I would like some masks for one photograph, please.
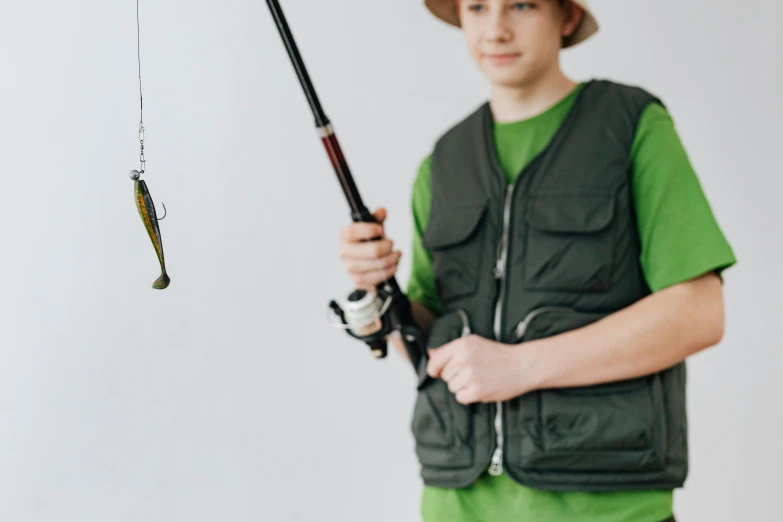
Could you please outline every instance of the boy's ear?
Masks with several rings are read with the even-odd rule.
[[[570,36],[575,32],[585,15],[584,10],[578,5],[570,0],[566,0],[564,8],[564,13],[563,24],[561,30],[561,36],[564,38]]]

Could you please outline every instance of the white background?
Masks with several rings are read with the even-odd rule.
[[[158,273],[157,260],[135,208],[128,171],[138,167],[138,100],[135,1],[29,2],[5,1],[0,19],[1,95],[0,144],[3,172],[0,349],[0,520],[18,522],[417,521],[421,486],[409,426],[415,391],[413,372],[395,352],[379,363],[363,345],[327,325],[327,303],[352,289],[337,253],[337,234],[349,221],[348,208],[314,128],[311,114],[265,3],[259,0],[141,1],[141,52],[148,184],[160,215],[163,201],[170,214],[160,223],[171,286],[163,292],[149,288]],[[574,79],[603,78],[643,86],[665,101],[720,223],[740,262],[725,274],[727,329],[722,345],[692,357],[689,368],[690,477],[675,498],[675,512],[681,521],[776,520],[780,513],[781,367],[781,179],[783,60],[782,3],[765,1],[597,1],[592,4],[603,29],[595,38],[562,54],[564,70]],[[410,189],[419,164],[441,133],[487,99],[488,87],[466,53],[462,33],[434,19],[419,2],[287,0],[283,7],[327,113],[331,118],[366,205],[388,208],[387,233],[404,251],[397,279],[404,285],[410,270]]]

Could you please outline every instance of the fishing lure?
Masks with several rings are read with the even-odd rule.
[[[130,170],[130,177],[134,182],[134,195],[138,212],[153,244],[160,265],[161,275],[153,282],[152,289],[165,289],[170,284],[170,278],[166,272],[161,234],[158,222],[164,219],[167,212],[163,204],[164,216],[158,218],[149,190],[145,181],[138,178],[145,172],[144,141],[143,108],[139,43],[138,35],[139,29],[138,0],[137,1],[137,56],[139,68],[140,105],[141,113],[139,127],[140,157],[140,170]]]
[[[164,204],[164,217],[157,218],[155,207],[146,184],[144,180],[138,179],[143,171],[132,170],[130,176],[134,181],[134,192],[137,208],[145,227],[152,242],[160,264],[161,274],[153,283],[152,288],[159,289],[164,289],[170,284],[170,278],[166,272],[162,241],[158,221],[165,219],[166,211]]]

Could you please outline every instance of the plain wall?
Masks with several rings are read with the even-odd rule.
[[[421,485],[409,427],[415,392],[414,372],[395,352],[382,362],[327,321],[328,300],[347,295],[352,286],[337,254],[338,232],[349,223],[348,207],[313,125],[312,116],[264,1],[141,1],[141,49],[148,185],[158,209],[168,208],[161,229],[171,286],[162,292],[149,288],[158,274],[157,259],[135,208],[128,171],[138,167],[139,100],[135,2],[20,2],[4,2],[0,28],[3,254],[0,258],[0,520],[17,522],[418,521]],[[562,53],[563,68],[573,79],[604,78],[645,87],[666,102],[711,204],[740,262],[725,273],[726,333],[721,344],[690,359],[688,393],[691,472],[686,487],[675,495],[675,513],[681,521],[776,520],[780,512],[783,343],[780,336],[782,231],[780,214],[783,93],[783,5],[765,0],[632,2],[607,0],[592,2],[603,30],[587,43]],[[404,251],[397,279],[405,285],[410,270],[412,226],[410,199],[415,172],[439,135],[487,99],[489,87],[468,56],[461,33],[431,17],[420,1],[394,2],[288,0],[282,5],[367,206],[388,208],[387,233]]]

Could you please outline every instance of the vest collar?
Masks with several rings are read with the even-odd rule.
[[[501,182],[501,187],[505,187],[507,183],[505,174],[497,156],[497,151],[493,133],[494,118],[491,109],[489,99],[479,108],[482,131],[482,140],[485,148],[485,152],[491,163],[493,171],[498,175]],[[595,83],[596,79],[591,79],[585,83],[585,85],[577,95],[573,103],[561,124],[547,145],[528,164],[517,179],[533,165],[541,160],[561,139],[571,120],[575,118],[585,94]]]

